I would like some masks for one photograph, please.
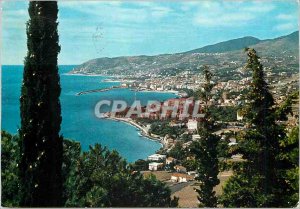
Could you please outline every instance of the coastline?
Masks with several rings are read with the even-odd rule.
[[[88,76],[97,77],[101,77],[114,78],[114,76],[99,74],[92,74],[78,73],[72,73],[66,72],[68,73],[64,73],[61,75],[74,76]]]
[[[136,127],[139,131],[141,135],[142,136],[148,139],[148,140],[155,141],[160,143],[161,147],[164,147],[164,145],[161,141],[160,138],[155,137],[148,134],[147,130],[141,126],[131,119],[129,118],[124,118],[108,117],[106,117],[102,119],[106,119],[111,120],[119,122],[123,122],[129,125]]]
[[[165,90],[161,91],[157,90],[137,90],[138,92],[153,93],[169,93],[173,94],[178,95],[179,92],[174,90]]]
[[[73,76],[83,76],[100,77],[105,77],[109,78],[108,80],[104,80],[101,82],[108,83],[119,83],[123,82],[122,80],[118,79],[114,76],[110,75],[97,74],[93,74],[77,73],[73,73],[67,72],[69,73],[65,73],[62,75]],[[131,88],[132,91],[134,91],[146,93],[168,93],[173,94],[177,96],[179,96],[179,91],[173,90],[150,90],[144,89],[146,90],[137,89],[133,89]],[[113,80],[113,79],[115,79],[117,80]]]

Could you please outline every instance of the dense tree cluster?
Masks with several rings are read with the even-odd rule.
[[[284,107],[278,108],[274,103],[273,97],[269,91],[268,85],[265,80],[264,75],[263,68],[254,49],[247,49],[248,61],[246,67],[252,71],[252,81],[249,92],[246,96],[248,102],[243,111],[244,116],[249,128],[238,136],[238,145],[232,150],[232,154],[238,153],[243,155],[244,161],[233,167],[234,171],[234,176],[229,179],[225,186],[221,202],[226,207],[290,207],[295,206],[298,187],[298,183],[296,183],[295,173],[298,169],[298,137],[296,140],[293,131],[288,138],[286,127],[282,124],[278,123],[279,119],[286,119],[284,116],[290,108]]]
[[[231,122],[236,121],[237,117],[236,118],[237,107],[230,106],[226,107],[219,107],[213,106],[209,108],[211,109],[210,110],[212,115],[216,121],[229,122]]]
[[[177,138],[186,131],[186,128],[184,127],[180,128],[176,127],[172,127],[169,125],[169,121],[155,121],[157,122],[153,122],[151,125],[149,132],[154,134],[163,136],[168,135],[174,138]]]
[[[63,183],[62,197],[63,201],[61,206],[70,207],[176,207],[178,199],[171,199],[171,193],[168,187],[163,183],[157,180],[154,175],[144,178],[142,174],[131,169],[126,162],[116,151],[110,151],[97,144],[88,151],[82,153],[80,143],[69,140],[64,140],[63,146],[64,150],[62,172]],[[20,205],[20,199],[21,195],[19,188],[21,178],[18,174],[18,170],[19,148],[18,144],[20,141],[19,137],[11,135],[2,131],[2,151],[1,155],[2,161],[1,167],[2,183],[2,198],[4,206],[16,207]]]
[[[1,134],[1,189],[2,187],[1,194],[1,198],[2,206],[9,207],[14,207],[19,205],[20,198],[19,194],[20,184],[19,172],[20,150],[19,144],[20,142],[19,137],[14,136],[4,131]]]

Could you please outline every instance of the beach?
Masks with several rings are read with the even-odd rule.
[[[125,118],[109,117],[104,118],[107,119],[117,121],[123,122],[133,126],[139,129],[140,132],[142,136],[143,136],[149,139],[150,140],[158,141],[161,145],[163,148],[164,146],[164,144],[162,143],[160,138],[156,137],[153,136],[149,134],[147,129],[144,127],[143,127],[130,118]]]

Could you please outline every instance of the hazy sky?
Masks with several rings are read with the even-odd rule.
[[[151,55],[165,53],[172,53],[186,51],[222,41],[245,36],[254,36],[261,39],[273,38],[278,36],[285,35],[298,30],[298,4],[296,0],[272,1],[227,1],[160,1],[132,1],[128,2],[110,1],[59,1],[59,28],[61,51],[59,55],[59,64],[79,64],[93,58],[135,55]],[[22,64],[27,51],[26,42],[25,24],[28,19],[27,9],[28,3],[24,1],[9,1],[2,2],[2,31],[1,64]]]

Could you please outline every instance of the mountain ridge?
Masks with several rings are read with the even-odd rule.
[[[281,56],[299,56],[299,30],[292,33],[272,39],[261,40],[257,38],[249,36],[229,40],[183,52],[171,54],[147,55],[113,57],[104,57],[92,59],[78,66],[70,72],[73,73],[82,73],[105,74],[111,75],[114,74],[129,74],[138,70],[148,70],[154,74],[166,69],[193,68],[198,65],[208,64],[209,65],[226,61],[238,61],[245,60],[242,51],[245,47],[255,48],[260,55],[268,57]]]

